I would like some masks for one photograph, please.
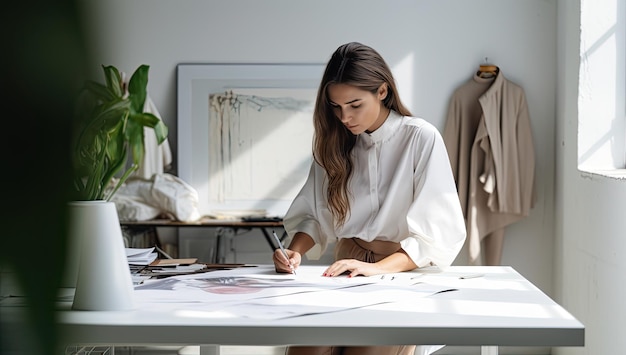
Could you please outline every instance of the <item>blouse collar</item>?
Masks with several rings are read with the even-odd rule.
[[[386,140],[396,133],[402,121],[402,116],[398,113],[392,110],[391,109],[387,118],[380,127],[373,132],[369,133],[365,132],[360,134],[357,139],[361,140],[366,146],[371,146],[377,143],[380,143]]]

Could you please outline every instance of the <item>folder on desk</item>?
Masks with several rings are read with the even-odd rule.
[[[193,264],[197,262],[197,258],[173,258],[171,259],[158,259],[153,261],[150,265],[151,266],[168,266],[185,265],[189,265]]]

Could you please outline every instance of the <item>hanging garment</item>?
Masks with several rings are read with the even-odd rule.
[[[148,127],[144,127],[144,148],[145,150],[143,160],[140,162],[138,170],[135,172],[134,176],[146,179],[151,179],[154,174],[161,174],[167,172],[170,168],[172,161],[172,155],[168,139],[166,139],[160,146],[157,141],[156,136],[152,128]],[[162,119],[155,105],[149,96],[147,96],[144,105],[144,112],[154,114],[157,118]]]
[[[470,80],[457,88],[454,92],[450,101],[443,136],[450,160],[466,223],[470,265],[481,265],[481,256],[480,243],[484,237],[508,225],[527,217],[534,204],[534,178],[535,160],[532,134],[527,103],[524,91],[520,86],[506,79],[499,69],[496,76],[485,78],[477,74]]]

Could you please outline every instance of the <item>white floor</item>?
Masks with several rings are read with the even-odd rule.
[[[65,354],[78,355],[86,354],[97,355],[197,355],[201,352],[198,346],[175,347],[160,346],[158,347],[115,347],[112,352],[110,348],[99,348],[85,349],[81,352],[70,352]],[[284,355],[285,347],[256,346],[220,346],[220,355]]]
[[[188,346],[186,347],[116,347],[113,352],[97,352],[99,351],[79,353],[80,355],[84,354],[97,355],[199,355],[199,346]],[[284,355],[285,347],[257,346],[222,346],[220,349],[220,355]],[[550,348],[508,347],[500,347],[499,354],[506,355],[550,355]],[[436,352],[432,355],[480,355],[481,351],[480,347],[461,347],[447,346]],[[79,354],[69,352],[65,355],[72,355]]]

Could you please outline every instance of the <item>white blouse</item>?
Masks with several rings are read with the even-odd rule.
[[[466,228],[447,153],[442,137],[433,125],[420,118],[401,116],[392,110],[383,125],[373,132],[359,134],[352,155],[355,169],[349,182],[350,212],[344,225],[338,228],[334,226],[326,197],[326,173],[317,163],[313,162],[306,182],[292,203],[284,218],[285,229],[292,238],[299,231],[311,236],[317,245],[306,254],[310,259],[317,259],[324,252],[329,242],[342,238],[359,238],[366,241],[379,240],[398,242],[419,268],[433,264],[442,267],[450,266],[462,247],[466,236]]]

